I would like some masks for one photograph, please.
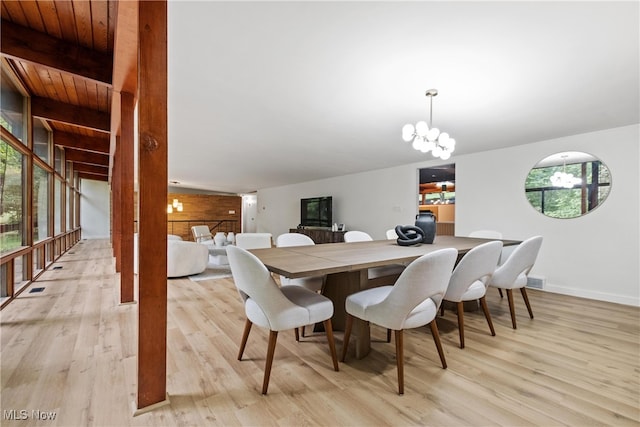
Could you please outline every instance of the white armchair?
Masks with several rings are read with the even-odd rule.
[[[168,236],[167,241],[167,277],[169,278],[186,276],[201,273],[206,269],[208,261],[209,254],[206,246],[197,243],[180,240]],[[139,253],[138,233],[134,233],[134,273],[138,275],[139,267],[139,257],[145,255]]]

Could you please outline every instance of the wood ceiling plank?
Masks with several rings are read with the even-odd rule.
[[[107,154],[109,153],[110,139],[108,135],[104,134],[97,136],[90,136],[67,132],[62,132],[56,131],[53,135],[54,144],[62,147],[79,149],[89,151]]]
[[[99,86],[97,89],[97,99],[98,109],[101,111],[110,111],[111,105],[111,92],[108,88]]]
[[[34,117],[38,117],[47,120],[51,120],[105,132],[109,132],[110,128],[110,120],[109,113],[99,111],[60,102],[50,99],[35,96],[32,100],[32,113]]]
[[[38,5],[45,28],[44,32],[54,37],[61,39],[63,38],[63,36],[60,25],[59,18],[57,10],[55,1],[49,0],[38,0]]]
[[[82,46],[93,49],[94,45],[93,40],[92,22],[91,11],[91,2],[84,0],[72,0],[78,37],[78,43]]]
[[[109,167],[109,156],[107,155],[85,151],[66,148],[64,151],[66,160],[76,163],[82,163],[96,165],[105,167]]]
[[[28,26],[28,22],[26,17],[22,8],[22,2],[12,1],[2,1],[2,19],[7,19],[20,25],[24,26]]]
[[[62,78],[62,82],[70,104],[78,105],[82,105],[79,100],[76,88],[76,79],[70,75],[65,73],[61,73]]]
[[[112,77],[113,60],[111,55],[78,46],[16,24],[3,20],[1,30],[2,43],[0,46],[3,54],[12,58],[27,61],[65,72],[106,85],[111,85]]]
[[[116,23],[118,7],[120,2],[116,1],[108,1],[107,8],[108,6],[108,31],[107,52],[114,52]],[[138,3],[136,2],[129,2],[132,3]]]
[[[62,77],[63,73],[57,72],[54,70],[49,70],[49,77],[54,89],[57,96],[53,99],[69,104],[71,103]]]
[[[93,32],[93,49],[103,52],[109,52],[108,43],[109,45],[109,25],[108,2],[104,0],[91,0],[91,9]]]
[[[86,85],[88,97],[89,101],[90,101],[88,107],[95,110],[100,110],[98,102],[98,92],[96,86],[97,85],[92,84],[89,82],[87,82]]]
[[[77,97],[78,97],[78,105],[89,105],[90,101],[89,94],[87,88],[88,81],[82,80],[74,79]]]
[[[78,44],[78,40],[77,29],[75,23],[75,17],[72,2],[70,1],[57,1],[56,6],[62,34],[62,39],[74,44]]]
[[[33,68],[32,64],[21,61],[12,60],[10,61],[14,64],[14,68],[18,74],[21,80],[27,88],[32,95],[44,96],[47,93],[37,73],[36,72],[32,72]]]
[[[45,32],[45,28],[40,11],[38,7],[38,3],[34,1],[23,1],[25,2],[20,2],[25,15],[27,20],[27,26],[31,29],[43,33]]]

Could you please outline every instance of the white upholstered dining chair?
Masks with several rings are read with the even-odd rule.
[[[435,318],[445,293],[458,252],[451,247],[426,254],[409,264],[400,276],[394,286],[377,287],[358,292],[347,297],[345,304],[347,318],[341,360],[345,360],[354,317],[361,319],[395,331],[396,357],[399,395],[404,393],[403,329],[418,328],[429,323],[443,368],[447,367],[444,353],[441,344]]]
[[[236,246],[247,250],[251,249],[272,248],[272,235],[269,233],[240,233],[235,236]]]
[[[332,329],[331,319],[334,310],[332,302],[328,298],[299,286],[291,286],[279,287],[264,264],[254,255],[246,250],[235,246],[228,246],[227,252],[234,282],[243,301],[247,318],[238,355],[238,360],[242,359],[243,354],[252,325],[255,324],[269,330],[269,338],[262,389],[262,394],[266,394],[268,387],[277,338],[279,331],[295,329],[305,325],[323,322],[328,340],[334,371],[339,370]]]
[[[513,330],[517,328],[516,324],[515,309],[513,297],[513,289],[520,289],[522,295],[530,317],[532,319],[534,318],[526,290],[528,276],[535,262],[543,240],[543,236],[534,236],[517,245],[513,251],[507,259],[503,261],[501,265],[497,267],[487,285],[498,289],[502,298],[502,289],[506,290],[512,323]]]
[[[299,233],[285,233],[276,237],[276,247],[312,246],[316,244],[309,236]],[[301,286],[315,292],[321,291],[324,279],[325,276],[307,277],[292,279],[280,275],[280,281],[282,286],[287,286],[292,285]]]
[[[280,278],[280,282],[282,286],[301,286],[314,292],[321,292],[325,280],[325,276],[316,276],[291,279],[281,275]],[[316,244],[309,236],[299,233],[286,233],[279,235],[276,239],[276,247],[311,246]],[[302,336],[305,337],[305,325],[302,328]],[[296,333],[296,337],[298,340],[298,336]]]
[[[475,247],[465,254],[454,269],[443,300],[457,303],[456,304],[460,342],[460,348],[464,348],[465,344],[464,337],[464,301],[479,301],[487,321],[492,336],[495,336],[495,332],[485,298],[486,292],[486,283],[496,269],[503,245],[501,241],[493,241]],[[441,313],[444,313],[444,305],[441,305]]]

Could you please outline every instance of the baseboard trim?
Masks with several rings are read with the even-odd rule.
[[[547,282],[544,287],[543,291],[584,298],[632,306],[640,307],[640,298],[636,298],[627,296],[594,291],[590,291],[582,289],[571,288],[555,285]]]

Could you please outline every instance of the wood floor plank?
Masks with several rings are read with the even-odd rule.
[[[49,426],[93,425],[103,426],[364,425],[484,425],[507,426],[550,425],[640,425],[640,308],[589,300],[534,290],[528,292],[536,319],[530,319],[522,299],[516,294],[517,329],[513,331],[507,301],[491,289],[486,298],[497,334],[491,337],[482,311],[465,313],[465,349],[459,348],[456,314],[448,310],[437,321],[449,369],[443,370],[428,327],[405,331],[405,395],[398,396],[394,343],[386,343],[386,330],[372,326],[372,352],[361,361],[349,356],[338,372],[333,371],[325,334],[316,332],[296,343],[292,332],[279,333],[268,396],[260,395],[269,331],[253,326],[242,362],[236,359],[245,319],[244,308],[231,278],[196,282],[183,278],[168,280],[167,382],[170,404],[134,417],[132,402],[136,400],[137,304],[119,305],[118,281],[108,240],[83,240],[55,263],[63,269],[46,271],[31,287],[45,287],[43,293],[23,293],[0,312],[0,354],[1,382],[0,405],[3,410],[56,411],[56,418],[45,423]],[[39,425],[44,422],[9,420],[3,412],[2,426]],[[342,348],[342,331],[335,332],[337,350]]]

